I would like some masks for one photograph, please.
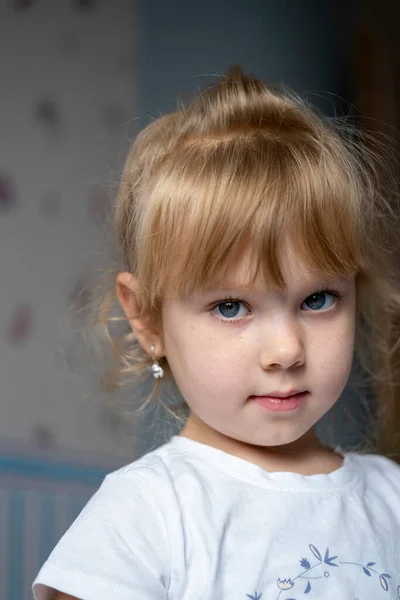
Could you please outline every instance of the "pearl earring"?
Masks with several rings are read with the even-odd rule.
[[[164,371],[162,367],[160,365],[154,354],[155,349],[155,345],[151,345],[150,350],[150,355],[153,361],[153,363],[150,368],[155,379],[159,379],[163,377],[164,375]]]

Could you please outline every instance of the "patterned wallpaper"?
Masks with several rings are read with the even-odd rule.
[[[70,317],[70,303],[91,295],[86,285],[94,264],[102,262],[102,228],[134,127],[136,66],[135,3],[131,0],[8,0],[0,3],[0,132],[0,259],[2,284],[0,298],[0,374],[1,378],[0,437],[27,442],[41,448],[73,448],[79,451],[121,456],[130,455],[132,439],[117,428],[118,422],[105,407],[99,392],[98,375],[87,356],[89,351],[73,333],[81,324]]]

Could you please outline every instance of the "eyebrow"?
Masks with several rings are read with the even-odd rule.
[[[199,289],[196,293],[200,295],[217,294],[223,295],[224,294],[240,294],[253,292],[262,294],[268,292],[268,288],[264,288],[251,286],[237,285],[227,284],[229,285],[222,285],[218,286],[206,287],[202,289]]]
[[[206,293],[229,292],[239,291],[241,292],[258,291],[261,293],[268,291],[268,288],[261,288],[257,286],[238,284],[236,286],[234,282],[229,282],[223,283],[223,281],[220,285],[216,286],[205,287],[198,292],[201,293]],[[334,277],[330,279],[316,279],[309,282],[310,283],[305,282],[303,286],[318,289],[328,289],[336,285],[345,284],[351,280],[351,277],[345,276],[340,276],[338,277]]]
[[[201,291],[207,292],[229,291],[233,291],[238,290],[247,291],[256,289],[258,289],[253,286],[240,284],[235,285],[234,283],[225,283],[227,284],[222,283],[222,284],[214,286],[209,286],[204,287]]]

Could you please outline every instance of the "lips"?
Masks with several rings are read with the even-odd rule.
[[[267,411],[277,413],[286,413],[286,414],[301,408],[305,403],[308,395],[307,391],[288,390],[290,391],[284,392],[275,391],[263,396],[250,396],[249,399],[256,405]]]
[[[275,391],[268,392],[264,394],[260,395],[253,395],[249,397],[252,398],[261,398],[265,397],[282,399],[288,399],[299,394],[305,393],[307,391],[305,390],[296,390],[292,389],[285,392]]]

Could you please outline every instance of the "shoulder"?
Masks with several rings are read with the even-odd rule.
[[[106,498],[109,502],[113,497],[118,504],[122,502],[134,503],[142,502],[145,507],[150,493],[152,500],[151,506],[155,508],[159,498],[161,506],[165,507],[167,500],[173,501],[179,481],[184,478],[186,473],[192,470],[190,458],[176,448],[172,440],[149,452],[138,459],[108,474],[105,478],[96,495],[97,499]]]
[[[165,598],[165,585],[169,585],[170,543],[171,529],[179,532],[179,511],[170,483],[165,459],[168,455],[168,448],[161,448],[109,474],[56,546],[38,576],[35,591],[39,598],[39,584],[51,588],[62,589],[78,598],[131,598],[134,589],[136,598]]]
[[[359,453],[353,452],[348,454],[356,461],[365,468],[381,471],[392,474],[396,474],[400,473],[400,465],[391,459],[379,454],[365,453]]]
[[[151,547],[156,539],[158,548],[151,552],[160,555],[157,559],[161,565],[164,555],[168,555],[168,529],[171,523],[176,524],[178,508],[168,468],[169,443],[107,475],[101,485],[88,502],[56,548],[54,556],[70,554],[79,555],[95,555],[99,547],[113,556],[123,541],[123,547],[127,553],[127,565],[135,557],[144,563],[148,560],[146,543]]]
[[[173,439],[153,450],[148,452],[141,457],[108,474],[104,480],[110,483],[131,485],[137,485],[140,481],[145,485],[167,485],[171,480],[172,476],[175,476],[175,472],[185,468],[186,457],[175,450]]]
[[[357,469],[358,474],[362,476],[370,482],[374,483],[376,488],[380,484],[388,485],[392,487],[397,488],[400,494],[400,465],[388,458],[384,456],[376,454],[366,454],[350,453],[349,456],[355,465]]]

